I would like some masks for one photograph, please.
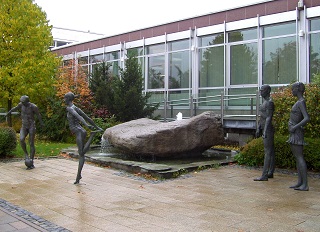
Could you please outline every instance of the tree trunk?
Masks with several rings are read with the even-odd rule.
[[[12,120],[11,113],[7,115],[7,122],[9,127],[12,127]],[[8,105],[7,103],[8,107],[8,112],[12,107],[12,100],[10,99],[8,99]]]

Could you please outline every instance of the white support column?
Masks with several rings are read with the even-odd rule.
[[[298,9],[298,30],[298,43],[297,47],[298,51],[298,68],[299,66],[298,79],[299,81],[305,83],[309,83],[309,79],[308,74],[309,73],[308,66],[308,38],[307,29],[308,27],[306,17],[306,8],[304,5],[304,8],[300,10]]]

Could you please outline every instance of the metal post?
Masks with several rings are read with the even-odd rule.
[[[250,97],[250,106],[251,104],[250,108],[251,106],[250,114],[253,115],[253,99],[254,98]]]
[[[224,111],[224,93],[222,90],[221,95],[221,122],[223,126]]]
[[[257,89],[256,94],[256,130],[258,126],[259,114],[259,107],[260,103],[259,92]]]
[[[167,120],[167,100],[165,95],[164,97],[164,122],[168,121]]]
[[[193,99],[193,107],[194,105],[193,109],[194,107],[194,111],[193,115],[196,116],[197,114],[197,100],[195,99]]]
[[[193,97],[191,94],[190,99],[190,104],[189,102],[190,106],[190,117],[194,116],[193,115]]]

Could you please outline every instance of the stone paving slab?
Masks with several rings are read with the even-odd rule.
[[[309,176],[310,191],[302,192],[288,188],[297,181],[297,175],[276,172],[273,179],[265,182],[257,182],[252,179],[261,175],[261,170],[243,168],[236,165],[231,165],[190,173],[175,179],[163,180],[145,179],[140,176],[109,168],[105,168],[86,163],[82,173],[82,179],[79,185],[74,185],[78,164],[77,160],[69,159],[47,159],[35,161],[36,169],[26,170],[23,162],[0,163],[0,198],[60,227],[70,231],[100,231],[153,231],[229,231],[233,232],[254,231],[291,231],[308,232],[319,231],[320,225],[320,179]]]
[[[44,232],[48,231],[55,232],[68,232],[69,230],[56,225],[32,213],[25,210],[18,206],[12,204],[0,198],[0,231],[3,232],[8,231],[31,232]]]

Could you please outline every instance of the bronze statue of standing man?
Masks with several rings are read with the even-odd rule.
[[[305,86],[302,82],[297,82],[292,85],[292,95],[298,98],[297,102],[293,106],[291,110],[289,122],[289,134],[290,132],[289,138],[287,142],[290,144],[292,153],[295,156],[298,175],[298,180],[297,184],[290,187],[296,190],[305,191],[309,190],[307,178],[307,166],[304,158],[303,151],[303,146],[305,145],[304,138],[304,134],[303,127],[311,120],[307,112],[306,104],[305,100],[303,96],[305,90]]]
[[[274,137],[274,128],[272,123],[272,119],[274,111],[274,104],[271,98],[270,99],[271,87],[268,85],[263,85],[260,89],[260,94],[263,98],[263,102],[260,108],[260,118],[256,133],[256,138],[262,135],[264,146],[264,164],[262,174],[262,176],[253,180],[256,181],[266,181],[270,178],[273,178],[273,174],[275,169],[275,160]]]
[[[29,97],[25,95],[23,95],[20,99],[20,103],[9,111],[8,111],[7,115],[14,111],[19,110],[21,111],[22,126],[20,130],[20,144],[24,153],[25,153],[25,163],[27,167],[27,169],[32,169],[34,168],[33,159],[34,161],[35,149],[35,143],[34,143],[36,131],[36,127],[35,120],[34,116],[36,115],[42,126],[43,126],[42,118],[38,110],[38,107],[34,104],[29,101]],[[29,157],[26,145],[25,140],[28,134],[29,134],[30,153],[30,159]]]

